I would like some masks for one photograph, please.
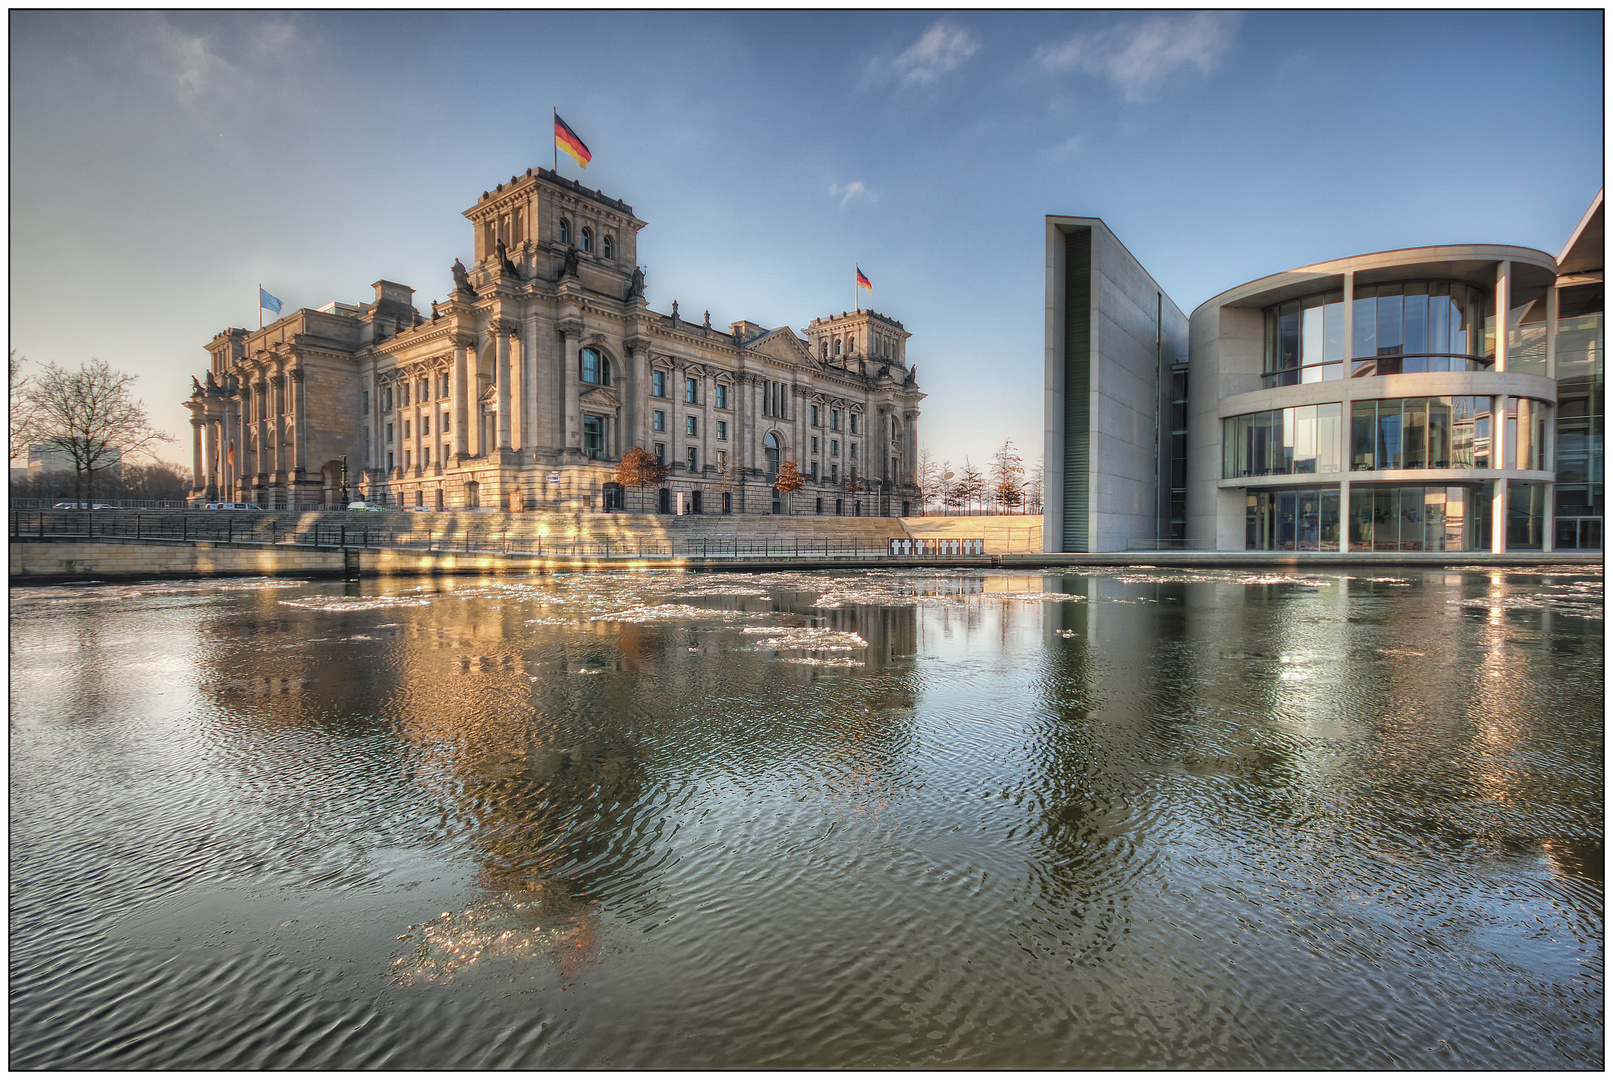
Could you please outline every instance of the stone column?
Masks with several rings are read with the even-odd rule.
[[[430,415],[430,404],[422,404],[421,400],[416,396],[414,409],[412,439],[413,472],[416,477],[422,476],[424,472],[423,451],[427,441],[422,430],[422,418]],[[415,377],[411,376],[411,382],[415,381]],[[426,403],[431,399],[425,398]]]
[[[510,443],[512,450],[524,450],[528,443],[525,420],[526,402],[529,395],[528,380],[526,376],[526,351],[524,341],[516,328],[512,327],[505,330],[503,334],[504,347],[510,354],[509,366],[511,370],[510,393],[511,400]]]
[[[582,325],[578,322],[562,329],[561,369],[562,377],[561,411],[563,439],[561,445],[563,452],[581,448],[579,404],[580,373],[579,369]]]
[[[292,469],[299,474],[305,474],[309,467],[307,456],[306,431],[306,389],[304,368],[299,364],[291,373],[293,400],[293,415],[294,425],[292,445]]]
[[[205,432],[200,438],[200,443],[202,458],[202,470],[198,476],[198,486],[202,491],[205,498],[212,499],[216,496],[216,486],[217,436],[215,423],[209,419],[201,422],[198,426],[198,432],[205,426]]]
[[[456,458],[462,458],[468,455],[468,427],[466,349],[464,342],[456,342],[454,348],[450,395],[451,421],[453,426],[452,439]]]
[[[1347,471],[1341,477],[1339,504],[1340,521],[1339,548],[1340,552],[1344,553],[1350,550],[1349,530],[1350,522],[1350,512],[1351,482]]]
[[[511,374],[508,331],[500,323],[489,329],[495,351],[495,368],[497,415],[497,429],[491,440],[496,448],[501,451],[510,449]]]
[[[193,412],[191,421],[193,430],[193,489],[204,486],[203,457],[203,444],[201,428],[201,419]]]

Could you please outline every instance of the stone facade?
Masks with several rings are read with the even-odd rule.
[[[866,309],[813,320],[803,333],[741,321],[716,330],[707,311],[698,321],[648,308],[636,259],[639,221],[628,205],[539,168],[500,185],[465,212],[474,235],[474,266],[454,265],[454,288],[424,316],[414,306],[412,288],[382,279],[371,303],[298,310],[257,331],[230,328],[213,338],[206,381],[196,380],[190,400],[197,502],[222,499],[281,506],[334,505],[360,496],[385,505],[561,510],[649,509],[760,514],[784,510],[769,485],[781,462],[793,460],[809,482],[789,500],[794,513],[901,515],[918,510],[915,468],[920,392],[905,353],[908,334],[899,322]],[[622,491],[612,480],[617,462],[635,444],[661,456],[673,470],[660,491]]]

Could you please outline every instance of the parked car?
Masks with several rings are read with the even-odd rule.
[[[351,512],[380,512],[383,508],[373,503],[361,500],[350,502],[347,509]]]
[[[80,501],[65,501],[54,504],[54,509],[79,510],[110,510],[116,508],[108,504],[92,503]]]
[[[411,512],[435,512],[435,508],[424,504],[416,504],[404,508]]]
[[[218,502],[206,504],[206,509],[211,510],[261,511],[265,508],[259,505],[247,502]]]

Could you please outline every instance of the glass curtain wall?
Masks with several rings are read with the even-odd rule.
[[[1414,282],[1372,285],[1357,284],[1354,293],[1351,373],[1355,377],[1392,374],[1478,370],[1493,366],[1493,343],[1487,344],[1481,327],[1492,302],[1487,291],[1460,283]]]
[[[1340,493],[1337,487],[1284,489],[1249,492],[1246,497],[1246,550],[1311,551],[1339,550],[1340,522]]]
[[[1342,403],[1323,403],[1228,417],[1223,420],[1223,478],[1251,476],[1298,474],[1341,471]]]
[[[1507,484],[1507,504],[1506,543],[1508,550],[1542,549],[1545,524],[1545,505],[1546,485],[1539,483],[1527,483],[1514,480]]]
[[[1423,468],[1491,468],[1490,428],[1493,399],[1485,395],[1397,399],[1357,400],[1351,404],[1351,471]],[[1547,405],[1527,399],[1518,399],[1531,433],[1531,445],[1521,449],[1527,460],[1542,460]],[[1515,420],[1519,412],[1508,413]]]
[[[1266,310],[1265,387],[1343,379],[1344,371],[1344,310],[1342,290],[1333,290],[1282,304]]]
[[[1405,486],[1352,486],[1349,513],[1349,537],[1352,550],[1389,551],[1463,551],[1486,545],[1476,540],[1480,531],[1474,518],[1479,502],[1475,489],[1463,487]]]
[[[1596,284],[1560,290],[1556,355],[1558,388],[1555,459],[1556,473],[1555,514],[1557,524],[1554,546],[1560,549],[1602,548],[1605,415],[1603,286]]]

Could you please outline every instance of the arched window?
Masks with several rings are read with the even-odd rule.
[[[605,234],[602,239],[602,254],[605,259],[609,260],[614,258],[614,242],[613,237],[609,234]]]
[[[781,457],[781,449],[779,441],[776,435],[768,432],[764,439],[764,452],[767,476],[771,477],[776,476],[779,469]]]
[[[847,337],[847,354],[855,354],[855,336],[852,335]]]
[[[610,376],[608,359],[602,356],[599,351],[592,348],[586,348],[581,351],[581,377],[583,382],[598,385],[610,386]]]
[[[585,226],[581,230],[581,247],[584,252],[593,252],[593,234],[591,228]]]
[[[569,221],[566,217],[561,217],[559,223],[559,238],[561,243],[570,243],[571,239],[571,226]]]
[[[834,344],[834,354],[837,358],[842,355],[842,340],[836,337]]]

